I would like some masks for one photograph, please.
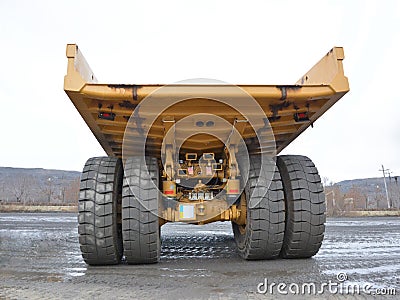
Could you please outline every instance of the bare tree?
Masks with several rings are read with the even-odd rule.
[[[396,177],[390,177],[388,187],[391,200],[393,206],[391,207],[395,208],[400,209],[400,184],[398,181],[398,176],[394,176]]]
[[[28,176],[24,175],[23,176],[19,176],[11,178],[10,183],[12,191],[12,193],[16,201],[16,202],[20,202],[25,203],[28,199],[32,188],[35,184],[34,180],[32,176]]]
[[[333,187],[333,188],[335,195],[335,205],[333,209],[333,215],[337,216],[342,214],[345,210],[345,200],[344,202],[345,197],[342,192],[340,185],[336,184]]]
[[[5,194],[5,181],[3,181],[1,182],[0,195],[0,202],[4,201],[6,199]]]
[[[364,194],[358,186],[354,186],[354,184],[346,194],[346,198],[352,198],[354,201],[354,208],[357,209],[367,209],[368,202],[367,197],[368,196]]]
[[[55,193],[56,189],[52,178],[49,178],[41,185],[40,189],[43,196],[45,197],[46,201],[46,202],[51,203],[53,196]]]
[[[328,177],[326,176],[322,176],[322,182],[324,187],[328,187],[332,185],[331,183],[332,183]]]
[[[80,187],[80,178],[78,177],[69,183],[69,184],[64,190],[64,196],[67,203],[70,203],[77,204],[78,200],[78,196]]]
[[[343,194],[339,185],[337,184],[329,184],[331,185],[325,187],[324,189],[327,208],[327,215],[330,216],[337,216],[341,215],[344,211],[345,207],[344,198],[345,198]]]

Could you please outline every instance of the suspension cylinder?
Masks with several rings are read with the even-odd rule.
[[[174,181],[166,180],[167,181],[163,181],[163,194],[168,197],[176,197],[176,183]]]

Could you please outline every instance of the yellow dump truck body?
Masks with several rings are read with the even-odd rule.
[[[297,155],[278,155],[285,147],[310,126],[349,90],[348,80],[344,75],[342,62],[344,55],[342,48],[333,48],[307,73],[293,85],[235,85],[212,81],[187,81],[166,85],[144,84],[109,84],[99,83],[76,45],[67,45],[68,69],[63,88],[109,157],[89,158],[82,171],[79,199],[79,230],[82,255],[88,264],[99,265],[120,263],[123,256],[129,264],[156,263],[160,258],[160,227],[167,222],[183,222],[200,225],[220,221],[231,221],[236,245],[240,256],[249,260],[284,258],[309,258],[317,253],[322,243],[325,226],[325,200],[323,186],[317,169],[310,158]]]
[[[165,120],[172,120],[176,123],[186,116],[203,113],[210,113],[226,120],[231,124],[246,117],[230,106],[211,99],[238,97],[232,90],[232,86],[224,84],[178,84],[168,85],[168,89],[160,90],[164,85],[156,84],[110,84],[98,83],[96,78],[76,44],[68,44],[67,48],[68,66],[67,74],[64,79],[64,88],[69,97],[105,151],[107,155],[121,157],[125,130],[130,116],[141,101],[150,95],[156,93],[160,101],[173,97],[182,97],[191,100],[180,102],[163,111],[148,130],[148,150],[152,156],[159,157],[163,137],[165,136]],[[236,85],[243,91],[256,100],[266,115],[272,129],[275,140],[274,148],[276,155],[281,151],[306,129],[310,126],[349,90],[348,80],[344,75],[342,61],[344,57],[343,48],[335,47],[330,51],[311,69],[294,84],[290,85]],[[184,150],[196,152],[218,151],[224,145],[221,141],[206,134],[198,134],[187,139],[183,146]],[[254,128],[246,123],[239,131],[246,142],[255,137]],[[105,114],[105,118],[101,118],[100,114]],[[254,152],[258,149],[250,149]]]

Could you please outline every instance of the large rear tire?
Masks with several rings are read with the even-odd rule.
[[[124,254],[126,259],[129,264],[141,264],[158,263],[160,256],[160,233],[158,212],[159,200],[159,169],[157,159],[153,158],[131,157],[126,160],[124,169],[125,171],[123,188],[122,211],[122,226],[123,234]]]
[[[270,186],[264,194],[265,187],[257,186],[257,181],[264,182],[269,182],[271,178],[262,178],[268,176],[268,174],[261,175],[261,161],[259,156],[250,156],[250,164],[249,177],[243,193],[241,201],[246,201],[246,225],[240,225],[232,223],[235,240],[239,254],[243,258],[249,260],[276,259],[279,256],[282,246],[284,236],[285,224],[284,197],[282,184],[279,172],[276,167]],[[259,203],[253,207],[249,206],[251,194],[252,196],[252,203]]]
[[[278,157],[277,163],[282,179],[285,194],[286,216],[286,224],[285,235],[281,255],[284,258],[308,258],[314,256],[320,249],[324,236],[326,216],[325,213],[326,209],[324,192],[320,177],[314,163],[308,158],[304,156],[285,155]]]
[[[84,261],[90,265],[111,265],[120,263],[122,255],[122,235],[120,219],[120,210],[122,187],[122,181],[123,167],[120,159],[113,157],[98,157],[96,158],[90,158],[86,163],[82,173],[80,187],[79,200],[78,227],[80,247]]]

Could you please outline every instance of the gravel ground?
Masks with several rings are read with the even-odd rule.
[[[321,251],[312,259],[300,260],[242,261],[236,253],[230,223],[217,223],[201,226],[195,226],[179,224],[168,224],[162,227],[162,255],[160,264],[132,266],[124,264],[108,267],[91,267],[86,265],[81,258],[77,236],[77,220],[75,214],[39,213],[33,214],[0,213],[0,299],[176,299],[263,299],[280,296],[275,286],[272,296],[268,290],[265,294],[259,294],[257,286],[262,282],[292,284],[293,289],[305,283],[313,283],[319,289],[322,283],[339,283],[338,279],[347,279],[341,284],[342,292],[330,293],[327,287],[322,297],[333,299],[342,299],[352,285],[368,286],[370,292],[396,292],[397,296],[388,296],[394,300],[400,294],[400,218],[356,218],[328,219],[325,239]],[[361,291],[357,298],[372,298]],[[292,297],[291,291],[287,286],[285,290]],[[266,285],[262,284],[258,289],[262,291]]]

